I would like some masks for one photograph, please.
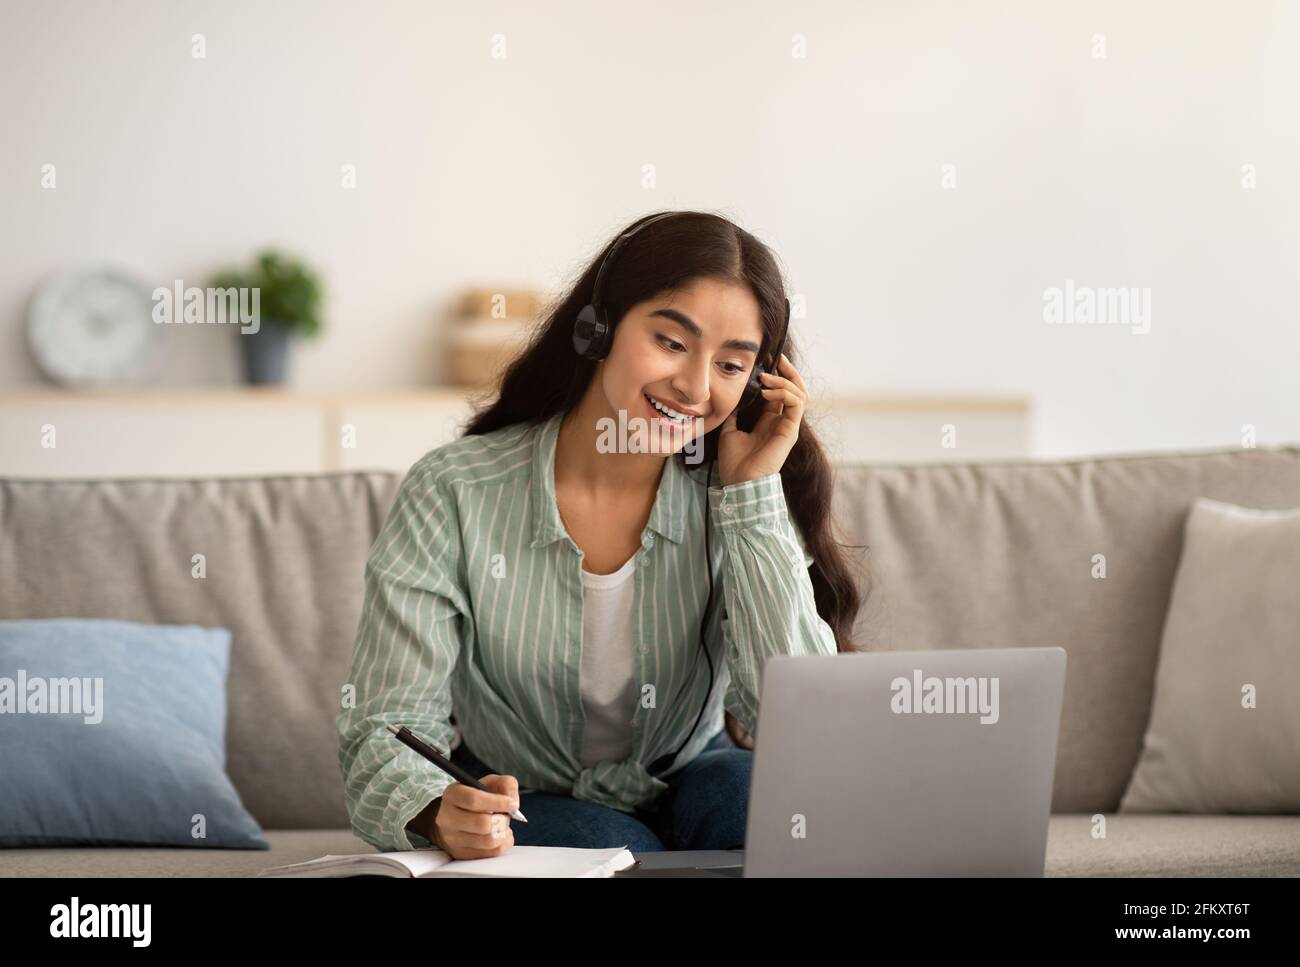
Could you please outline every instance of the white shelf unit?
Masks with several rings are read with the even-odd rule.
[[[405,470],[425,453],[456,438],[472,411],[470,399],[482,391],[455,387],[389,392],[328,392],[239,386],[227,388],[71,391],[43,389],[0,391],[0,476],[35,478],[180,477],[269,475],[366,469]],[[1025,398],[997,396],[840,396],[815,399],[807,418],[817,429],[835,462],[962,462],[1028,457],[1030,405]],[[955,433],[956,448],[944,447],[946,425]]]

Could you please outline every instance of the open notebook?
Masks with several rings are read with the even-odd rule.
[[[444,850],[430,849],[349,855],[327,855],[316,860],[266,869],[259,873],[258,877],[341,877],[371,875],[402,877],[612,877],[615,872],[635,865],[637,861],[626,848],[587,849],[515,845],[499,856],[455,861]]]

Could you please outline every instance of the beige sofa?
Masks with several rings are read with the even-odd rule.
[[[1069,653],[1046,864],[1047,875],[1300,875],[1300,816],[1125,815],[1115,812],[1138,757],[1150,707],[1159,640],[1179,553],[1184,516],[1197,495],[1264,509],[1300,506],[1300,447],[1121,456],[1063,462],[839,467],[834,510],[851,542],[868,545],[874,587],[857,625],[858,639],[870,648],[915,649],[1060,645]],[[400,474],[350,472],[302,476],[181,480],[55,481],[0,479],[0,618],[96,617],[230,627],[233,635],[228,704],[228,771],[246,806],[266,831],[271,851],[152,848],[0,849],[0,875],[242,875],[323,855],[374,851],[350,831],[339,772],[335,721],[341,688],[348,673],[367,553],[400,481]],[[1100,549],[1124,581],[1079,581],[1078,564]],[[199,551],[207,555],[207,580],[192,580],[188,561]],[[1106,838],[1091,836],[1096,814],[1107,816]]]

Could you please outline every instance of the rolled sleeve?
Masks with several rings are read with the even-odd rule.
[[[832,629],[817,613],[813,585],[807,569],[814,561],[789,513],[779,472],[751,480],[709,489],[710,524],[721,537],[724,548],[723,581],[724,614],[719,623],[731,678],[723,704],[747,731],[756,733],[762,669],[766,659],[774,655],[835,655],[838,649]]]
[[[439,797],[451,782],[435,783],[409,775],[399,783],[389,801],[389,808],[393,815],[383,826],[389,834],[389,840],[399,843],[401,849],[414,849],[437,848],[431,840],[406,828],[408,823],[423,811],[431,802]]]

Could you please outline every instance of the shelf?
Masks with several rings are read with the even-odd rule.
[[[368,469],[403,471],[426,453],[454,439],[472,414],[471,400],[491,398],[485,389],[450,386],[379,391],[336,391],[273,387],[225,387],[66,389],[41,386],[0,391],[0,476],[42,477],[222,476]],[[965,461],[1024,457],[1028,449],[1030,402],[1013,396],[830,393],[813,400],[808,416],[835,462]],[[957,448],[941,445],[948,427],[956,428]]]

